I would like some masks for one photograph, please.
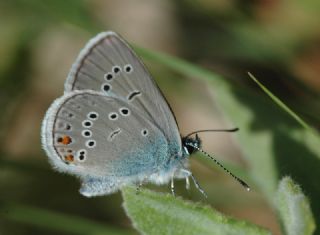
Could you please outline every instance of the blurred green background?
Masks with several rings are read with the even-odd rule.
[[[181,58],[219,74],[230,84],[234,95],[244,108],[242,112],[251,112],[254,118],[247,127],[240,126],[241,108],[232,118],[224,116],[212,94],[218,94],[219,87],[208,86],[205,82],[194,76],[186,76],[141,55],[169,101],[176,115],[182,135],[197,129],[239,127],[250,131],[247,139],[255,139],[266,133],[271,134],[265,145],[270,146],[275,179],[288,174],[298,182],[309,199],[316,220],[320,221],[320,158],[292,135],[287,135],[288,131],[301,129],[296,123],[267,98],[248,77],[247,72],[251,72],[273,92],[316,129],[320,129],[320,0],[294,0],[192,0],[160,1],[152,0],[86,1],[66,0],[47,1],[33,0],[0,0],[0,105],[1,109],[0,128],[0,234],[93,234],[91,228],[101,226],[101,231],[108,231],[112,234],[136,234],[123,210],[121,194],[89,199],[83,197],[78,193],[79,182],[73,177],[54,172],[50,167],[40,143],[40,125],[45,112],[53,100],[63,94],[64,81],[73,62],[84,44],[98,32],[110,30],[117,32],[132,44],[155,51],[161,51]],[[245,172],[264,170],[263,159],[252,164],[246,157],[247,152],[257,153],[257,160],[261,153],[259,147],[254,145],[244,150],[233,134],[202,134],[204,149],[253,184],[253,191],[248,193],[227,175],[199,155],[191,160],[191,168],[208,195],[207,201],[194,188],[188,193],[184,188],[184,182],[177,182],[177,194],[192,201],[202,201],[228,215],[260,225],[270,230],[275,234],[282,234],[268,190],[257,183],[252,175]],[[156,190],[169,192],[169,187],[147,186]],[[259,181],[271,182],[272,178],[266,178]],[[255,104],[254,99],[262,100]]]

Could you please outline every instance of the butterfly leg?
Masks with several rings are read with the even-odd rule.
[[[186,184],[186,189],[189,190],[190,190],[190,185],[189,176],[187,176],[186,178],[185,176]]]
[[[201,193],[203,194],[206,199],[207,197],[207,195],[204,190],[203,190],[198,182],[195,177],[191,174],[191,177],[196,187],[200,192]]]
[[[136,194],[139,194],[141,189],[144,183],[145,184],[147,181],[147,177],[144,177],[143,180],[142,180],[137,184],[136,189]]]
[[[204,195],[205,198],[207,198],[207,196],[205,192],[201,187],[197,180],[196,179],[190,171],[185,169],[181,169],[181,173],[185,174],[186,182],[186,189],[188,187],[190,187],[190,183],[188,183],[187,182],[189,182],[189,178],[188,177],[190,176],[194,183],[196,187],[200,192],[200,193]]]
[[[140,190],[143,184],[142,180],[141,182],[138,183],[136,187],[136,194],[138,195],[140,192]]]
[[[192,173],[189,171],[185,169],[180,169],[180,173],[179,171],[181,178],[185,178],[186,184],[185,186],[187,190],[190,190],[190,182],[189,177],[190,177]]]
[[[172,176],[171,181],[171,192],[174,197],[175,195],[175,191],[174,184],[174,180]]]

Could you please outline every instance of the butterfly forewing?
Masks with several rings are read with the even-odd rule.
[[[65,93],[75,90],[91,90],[100,92],[108,96],[113,96],[123,100],[124,102],[136,107],[138,111],[142,111],[145,118],[154,124],[163,133],[174,148],[171,149],[172,155],[181,155],[181,143],[179,131],[174,117],[166,101],[161,92],[141,61],[130,48],[127,43],[116,34],[111,31],[106,33],[101,33],[91,40],[81,52],[72,68],[65,85]]]
[[[48,152],[55,153],[52,160],[54,163],[59,162],[64,165],[60,170],[78,173],[82,176],[87,174],[91,177],[120,177],[137,176],[154,172],[168,152],[168,144],[164,135],[148,119],[144,118],[144,113],[132,105],[117,98],[105,96],[93,91],[75,91],[61,98],[52,106],[52,113],[49,109],[49,114],[43,128],[43,133],[52,133],[52,138],[45,138],[44,145]]]

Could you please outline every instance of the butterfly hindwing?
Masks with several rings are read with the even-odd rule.
[[[168,150],[168,144],[165,137],[160,130],[148,120],[144,118],[143,114],[133,106],[117,98],[105,96],[93,91],[75,91],[57,100],[51,107],[47,113],[42,131],[43,145],[55,166],[60,170],[76,174],[84,178],[88,176],[95,178],[112,177],[116,177],[120,179],[128,177],[139,177],[140,174],[147,174],[157,171],[160,162],[167,158]]]

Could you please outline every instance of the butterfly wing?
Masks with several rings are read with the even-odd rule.
[[[60,171],[71,173],[79,176],[83,180],[82,194],[89,196],[109,193],[114,191],[124,183],[130,181],[137,181],[157,171],[168,155],[168,146],[167,139],[158,128],[154,124],[144,117],[145,114],[129,103],[118,98],[103,95],[99,92],[89,91],[75,91],[67,94],[55,101],[48,111],[43,123],[42,132],[42,143],[53,165]]]
[[[75,90],[81,90],[88,89],[101,92],[107,95],[117,97],[137,108],[139,110],[144,112],[144,117],[158,127],[163,133],[172,147],[170,148],[171,154],[181,156],[181,138],[175,118],[159,88],[141,61],[125,41],[113,32],[106,32],[98,34],[95,38],[90,40],[83,50],[82,50],[73,66],[65,84],[65,93]]]

